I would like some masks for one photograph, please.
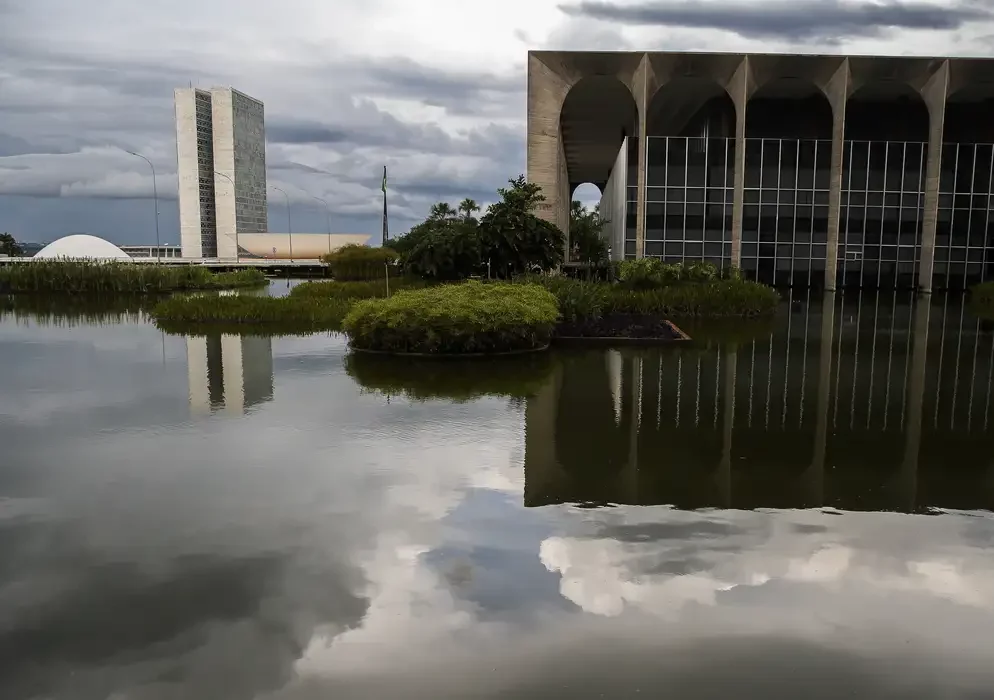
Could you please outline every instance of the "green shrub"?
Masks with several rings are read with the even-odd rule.
[[[0,266],[0,293],[60,293],[83,294],[132,293],[162,293],[174,291],[246,287],[266,284],[266,277],[258,269],[248,269],[227,273],[214,273],[208,268],[197,265],[177,266],[113,261],[101,262],[86,260],[36,260],[36,261]]]
[[[485,396],[524,398],[535,395],[550,379],[555,364],[554,357],[548,353],[531,353],[521,356],[491,358],[484,364],[468,358],[455,358],[443,363],[430,359],[402,357],[389,357],[364,353],[350,353],[344,360],[346,371],[364,390],[388,396],[402,396],[415,401],[438,399],[461,402]]]
[[[339,281],[364,280],[375,280],[384,278],[389,270],[391,275],[397,273],[395,265],[399,254],[391,248],[381,247],[377,248],[356,244],[348,244],[329,254],[322,256],[322,260],[329,264],[332,277]]]
[[[600,318],[610,303],[611,285],[604,283],[588,282],[566,277],[559,276],[539,278],[538,282],[552,293],[556,297],[560,314],[560,320],[565,323],[570,323],[586,319],[593,319]]]
[[[551,293],[537,285],[471,282],[455,285],[444,285],[400,292],[387,299],[369,299],[356,302],[344,320],[342,327],[355,348],[397,353],[441,354],[491,353],[538,348],[547,344],[558,315],[557,301]]]
[[[290,296],[295,297],[306,297],[320,299],[354,299],[377,298],[387,296],[388,289],[391,294],[402,289],[422,287],[426,285],[422,280],[407,278],[391,278],[388,285],[385,279],[374,281],[314,281],[301,283],[291,289]]]
[[[772,288],[752,281],[740,280],[720,280],[708,283],[687,283],[675,284],[656,289],[642,290],[629,290],[617,287],[611,291],[609,304],[604,313],[647,314],[657,314],[667,316],[702,316],[711,317],[754,316],[774,312],[780,300],[779,294]]]
[[[721,277],[717,266],[707,261],[693,261],[681,264],[667,264],[656,258],[643,258],[632,260],[625,260],[617,263],[616,277],[623,285],[632,289],[654,289],[680,283],[705,283],[715,281]]]
[[[352,302],[344,299],[317,299],[305,297],[280,297],[233,295],[177,295],[164,300],[153,307],[150,313],[159,328],[172,333],[189,333],[209,328],[214,331],[222,327],[240,329],[249,326],[261,327],[270,333],[307,333],[338,330]]]

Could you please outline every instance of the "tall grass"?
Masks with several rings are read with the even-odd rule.
[[[332,276],[338,281],[365,280],[376,280],[384,278],[387,274],[394,275],[400,271],[395,264],[398,258],[398,254],[394,249],[381,247],[373,248],[365,245],[348,244],[329,254],[322,256],[322,260],[329,264]]]
[[[147,295],[120,295],[98,298],[90,296],[58,295],[31,295],[19,294],[0,296],[0,319],[11,318],[18,322],[49,326],[106,325],[125,323],[137,323],[145,320],[147,311],[155,301]]]
[[[229,328],[242,332],[253,327],[268,334],[309,333],[324,331],[337,331],[353,302],[348,300],[234,295],[224,296],[193,295],[189,296],[176,296],[163,300],[152,308],[150,314],[159,328],[171,333],[195,334],[208,328],[214,331]]]
[[[623,285],[598,282],[588,282],[562,277],[534,277],[527,280],[543,285],[556,296],[563,322],[571,322],[601,318],[609,314],[624,314],[707,317],[711,318],[760,316],[772,313],[780,301],[779,294],[772,288],[752,281],[737,279],[718,279],[713,281],[677,283],[655,288],[634,289]]]
[[[266,277],[258,269],[247,269],[234,272],[214,273],[208,268],[196,265],[176,266],[112,261],[100,262],[81,260],[38,260],[30,262],[0,266],[0,293],[101,294],[114,294],[125,293],[136,294],[163,293],[175,291],[217,289],[256,286],[266,284]]]
[[[412,278],[391,278],[388,284],[385,279],[370,281],[313,281],[300,284],[291,289],[290,295],[296,297],[304,297],[318,299],[355,299],[380,298],[404,289],[422,288],[427,285],[424,281]]]

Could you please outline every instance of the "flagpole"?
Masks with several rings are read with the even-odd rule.
[[[381,188],[383,195],[383,208],[382,231],[382,240],[381,245],[386,243],[389,239],[388,222],[387,197],[387,167],[384,166],[383,176]]]

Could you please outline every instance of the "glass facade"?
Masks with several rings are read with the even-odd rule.
[[[742,269],[746,276],[781,285],[821,285],[824,280],[828,223],[831,141],[813,140],[756,138],[746,140],[742,249]]]
[[[938,288],[963,288],[980,281],[994,278],[992,251],[988,251],[987,243],[992,240],[991,205],[991,186],[994,163],[994,144],[947,143],[943,146],[942,163],[940,178],[933,285]]]
[[[918,142],[845,141],[844,148],[839,233],[839,250],[837,280],[844,285],[884,288],[911,287],[917,283],[922,240],[927,144]]]
[[[707,260],[723,268],[731,263],[731,234],[733,191],[734,140],[726,138],[649,137],[646,182],[646,255],[659,256],[668,262]]]
[[[830,200],[831,139],[746,138],[741,263],[745,277],[782,286],[819,287],[824,283]],[[837,284],[867,288],[905,288],[917,285],[923,233],[927,144],[920,141],[844,141],[840,197]],[[734,139],[725,137],[648,137],[646,161],[645,255],[673,262],[708,260],[723,268],[730,266],[733,198]],[[948,143],[943,146],[933,282],[934,289],[962,289],[981,280],[994,279],[994,251],[988,253],[988,241],[994,240],[991,212],[994,171],[994,144]],[[629,138],[625,258],[636,257],[636,234],[638,139]]]
[[[627,159],[626,212],[624,258],[631,259],[636,258],[637,242],[636,232],[637,228],[638,160],[638,151],[641,140],[635,137],[627,137],[622,147],[628,149]]]

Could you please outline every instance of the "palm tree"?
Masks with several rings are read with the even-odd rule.
[[[469,220],[473,218],[473,214],[481,210],[481,207],[471,198],[465,198],[458,206],[458,212],[462,214],[465,220]]]
[[[447,202],[440,202],[433,205],[430,210],[428,218],[433,220],[448,219],[454,218],[458,212],[451,207]]]

